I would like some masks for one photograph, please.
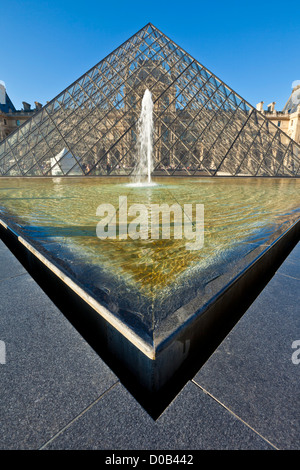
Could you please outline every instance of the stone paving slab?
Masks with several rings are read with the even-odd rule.
[[[44,448],[48,450],[60,449],[99,450],[107,449],[122,450],[149,450],[228,449],[274,449],[265,440],[203,392],[196,384],[189,382],[181,392],[159,418],[155,421],[147,414],[123,386],[119,383],[108,392],[93,406],[46,444]]]
[[[0,258],[1,262],[0,273],[0,280],[7,279],[11,277],[26,273],[25,269],[19,261],[13,256],[4,243],[0,239]]]
[[[291,253],[285,261],[280,267],[277,272],[277,273],[286,275],[294,278],[300,280],[300,243],[298,243],[298,244]]]
[[[28,274],[20,274],[0,281],[0,340],[5,342],[6,357],[5,364],[0,364],[0,449],[29,449],[38,448],[112,386],[118,379],[73,327]],[[5,270],[10,262],[12,267],[16,261],[12,254],[2,247],[0,254],[1,260],[0,271],[6,275],[13,273],[12,269]],[[1,263],[5,258],[5,264]]]
[[[296,340],[300,340],[300,242],[248,310],[194,378],[195,382],[266,438],[279,449],[300,449],[300,364],[296,365],[292,360],[292,343]]]

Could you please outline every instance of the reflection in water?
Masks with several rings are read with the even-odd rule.
[[[197,275],[203,285],[209,281],[208,276],[217,276],[226,269],[226,265],[241,257],[252,246],[268,244],[270,237],[276,228],[291,218],[291,213],[295,217],[300,206],[298,197],[299,179],[221,178],[163,178],[154,180],[160,184],[153,187],[141,188],[131,188],[124,179],[109,178],[13,179],[0,178],[0,208],[3,214],[9,213],[16,217],[27,235],[37,240],[48,250],[66,261],[78,276],[84,276],[84,283],[94,288],[105,287],[108,292],[114,291],[118,282],[122,284],[121,295],[127,309],[138,310],[131,306],[131,301],[125,301],[131,292],[149,299],[152,305],[184,284],[189,275]],[[123,239],[100,240],[96,235],[96,226],[99,221],[95,211],[99,205],[108,202],[118,208],[119,196],[127,196],[128,204],[143,204],[148,208],[153,204],[204,204],[204,245],[201,250],[191,251],[186,249],[184,239],[155,240]],[[143,303],[139,296],[135,302]]]

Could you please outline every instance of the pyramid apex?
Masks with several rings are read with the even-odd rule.
[[[148,22],[144,27],[143,29],[146,28],[150,27],[149,26],[155,29],[158,29],[152,24],[154,23]]]

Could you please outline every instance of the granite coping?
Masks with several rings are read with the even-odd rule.
[[[115,386],[87,411],[44,445],[42,449],[51,450],[107,450],[111,449],[122,450],[189,450],[268,450],[275,449],[271,444],[235,416],[206,394],[195,384],[189,381],[183,389],[159,418],[155,421],[147,414],[120,383]]]

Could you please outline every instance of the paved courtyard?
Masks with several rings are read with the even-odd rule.
[[[293,341],[300,340],[300,242],[293,250],[266,287],[204,365],[173,400],[157,420],[153,420],[122,384],[118,378],[88,344],[40,288],[4,244],[0,240],[0,339],[5,346],[5,363],[0,363],[0,449],[113,449],[117,450],[258,449],[300,449],[300,366],[296,349],[292,348]]]

